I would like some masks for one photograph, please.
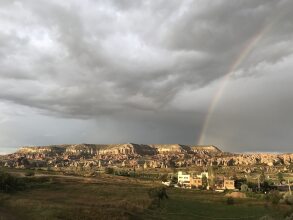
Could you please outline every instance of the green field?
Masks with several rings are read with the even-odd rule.
[[[235,200],[235,204],[231,205],[227,204],[223,193],[191,190],[186,190],[175,188],[168,188],[167,191],[169,198],[162,201],[159,206],[158,201],[150,197],[148,193],[150,189],[160,186],[159,182],[149,181],[144,181],[133,178],[121,177],[109,175],[101,175],[93,178],[62,176],[45,176],[27,177],[28,186],[25,190],[11,193],[0,193],[0,219],[75,219],[204,219],[256,219],[267,214],[277,219],[283,219],[284,213],[288,212],[291,207],[287,205],[271,205],[271,203],[264,200],[254,199],[241,199]]]
[[[166,200],[162,203],[161,208],[157,215],[159,219],[206,219],[258,219],[263,216],[268,215],[277,219],[283,219],[284,213],[288,211],[288,207],[274,206],[269,203],[255,199],[250,198],[244,199],[235,199],[235,204],[231,205],[227,205],[226,200],[223,193],[208,192],[202,191],[198,191],[178,189],[170,189],[168,192],[170,199]]]

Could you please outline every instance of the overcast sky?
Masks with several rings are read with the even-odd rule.
[[[67,143],[167,143],[198,144],[213,98],[219,91],[227,74],[232,71],[214,108],[210,113],[210,120],[204,135],[204,144],[213,144],[227,151],[293,151],[293,72],[293,1],[289,0],[195,1],[162,0],[148,1],[129,0],[95,1],[24,0],[20,1],[0,0],[0,153],[11,152],[23,145],[43,145]]]

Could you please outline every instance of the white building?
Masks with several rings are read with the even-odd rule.
[[[190,183],[190,175],[188,174],[183,174],[182,171],[179,171],[178,174],[178,183],[186,183],[186,182]]]

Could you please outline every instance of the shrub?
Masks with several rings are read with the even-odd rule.
[[[247,192],[248,190],[248,185],[246,184],[242,184],[241,187],[241,192]]]
[[[110,167],[106,167],[105,169],[105,173],[108,174],[114,174],[114,168]]]
[[[25,172],[25,176],[34,176],[35,174],[35,172],[31,170],[29,170]]]
[[[290,208],[292,209],[288,209],[284,214],[284,219],[287,220],[293,220],[293,207]]]
[[[170,197],[167,194],[166,188],[164,187],[160,187],[156,188],[153,188],[148,191],[148,193],[149,197],[153,200],[153,204],[155,204],[156,203],[159,208],[160,206],[160,201],[164,199],[168,199]]]
[[[278,179],[280,183],[284,180],[283,173],[279,172],[277,175]]]
[[[171,180],[172,185],[173,184],[176,184],[178,182],[178,178],[175,176],[173,176]]]
[[[18,190],[23,189],[25,186],[24,182],[19,178],[13,176],[8,173],[2,172],[0,170],[0,192],[6,192],[6,193]]]
[[[259,220],[275,220],[273,218],[267,215],[266,216],[262,216]]]
[[[293,205],[293,195],[289,194],[291,193],[286,193],[283,198],[285,203],[289,205]]]
[[[166,174],[164,174],[160,176],[160,179],[165,182],[168,180],[168,175]]]
[[[271,201],[271,203],[275,205],[278,204],[281,198],[281,196],[279,192],[280,191],[275,190],[273,191],[271,191],[268,195],[267,199],[270,201]]]
[[[235,204],[234,198],[230,197],[229,196],[226,200],[227,205],[231,205]]]

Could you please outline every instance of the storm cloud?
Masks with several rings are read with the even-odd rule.
[[[18,1],[0,1],[0,114],[1,148],[6,151],[19,145],[84,142],[102,143],[124,142],[197,144],[212,98],[216,94],[221,81],[250,42],[263,31],[261,38],[236,68],[222,97],[214,112],[206,135],[206,144],[220,145],[224,150],[237,151],[259,150],[266,151],[290,151],[293,139],[292,135],[293,129],[290,113],[293,109],[291,83],[293,79],[292,73],[293,27],[293,2],[288,0],[278,1],[257,0],[233,1],[123,1],[34,1],[30,0]]]

